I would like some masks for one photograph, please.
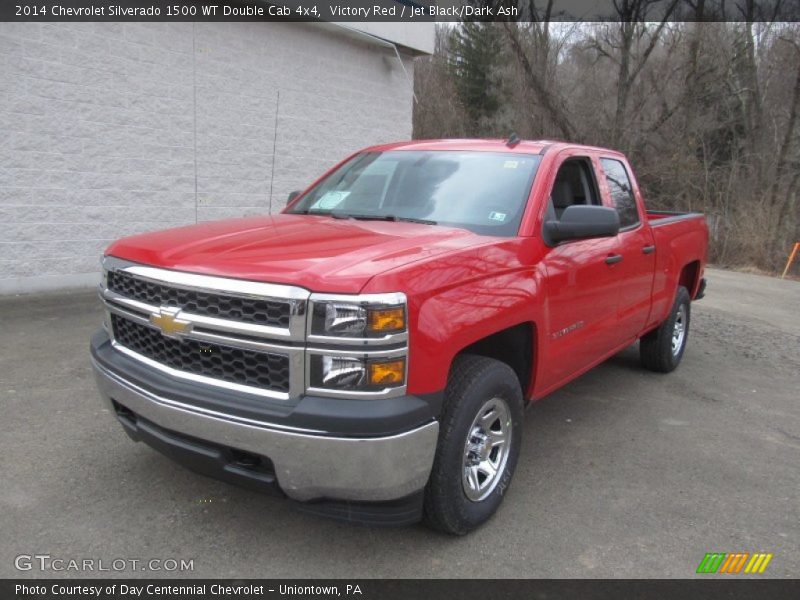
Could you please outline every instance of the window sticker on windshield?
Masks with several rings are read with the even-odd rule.
[[[309,209],[324,210],[329,210],[338,206],[350,193],[349,191],[331,191],[326,193],[313,204]]]
[[[519,163],[518,161],[508,160],[506,160],[504,164],[504,168],[509,169],[515,169],[518,167]]]
[[[506,220],[506,213],[492,211],[489,215],[489,219],[494,221],[503,222]]]

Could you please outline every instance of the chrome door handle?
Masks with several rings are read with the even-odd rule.
[[[649,246],[644,246],[641,251],[645,254],[650,254],[656,251],[656,246],[654,245],[647,245]]]
[[[609,255],[609,256],[605,258],[605,263],[611,265],[611,264],[615,264],[623,260],[623,256],[620,254],[615,254],[613,255]]]

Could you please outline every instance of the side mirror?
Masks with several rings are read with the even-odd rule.
[[[546,221],[544,225],[544,237],[547,244],[554,245],[560,241],[598,237],[612,237],[618,233],[620,226],[618,213],[614,208],[592,205],[571,205],[565,209],[560,219]]]
[[[290,192],[288,196],[287,203],[292,201],[293,200],[301,194],[301,190],[297,190]]]

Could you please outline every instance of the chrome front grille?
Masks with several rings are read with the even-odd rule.
[[[104,281],[100,291],[107,312],[106,327],[114,345],[120,351],[174,376],[279,400],[286,400],[302,395],[305,384],[305,334],[307,301],[310,293],[302,288],[200,275],[154,268],[108,257],[104,261]]]
[[[169,338],[152,328],[112,313],[111,320],[114,338],[121,345],[145,357],[179,371],[209,377],[236,384],[288,393],[290,388],[289,356],[285,354],[250,350],[186,339],[181,340]]]
[[[247,323],[251,323],[288,328],[291,316],[291,303],[286,301],[268,300],[210,293],[194,290],[177,288],[138,278],[123,271],[110,271],[107,278],[108,289],[123,296],[156,306],[174,306],[190,313]]]

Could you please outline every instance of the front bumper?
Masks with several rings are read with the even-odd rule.
[[[209,468],[197,469],[210,475],[215,470],[234,479],[239,475],[248,475],[251,480],[269,484],[271,475],[262,467],[269,464],[274,471],[275,484],[290,498],[303,502],[322,500],[365,502],[386,502],[414,496],[423,489],[430,473],[438,437],[438,421],[431,420],[407,430],[389,435],[351,437],[336,435],[312,434],[271,427],[269,423],[224,414],[204,408],[201,403],[189,404],[183,391],[180,400],[163,393],[163,388],[157,393],[147,387],[144,381],[135,381],[103,359],[103,353],[115,352],[96,336],[92,344],[93,365],[98,387],[104,401],[134,439],[139,439],[174,457],[193,456]],[[259,468],[245,473],[251,454],[264,459]],[[218,462],[216,470],[209,466]]]

